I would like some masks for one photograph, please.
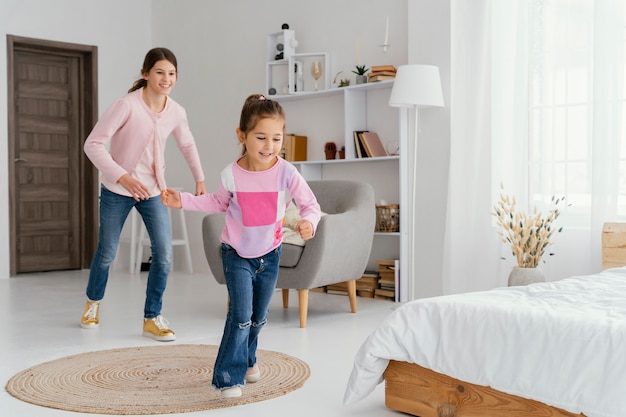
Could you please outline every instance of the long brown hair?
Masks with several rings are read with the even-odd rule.
[[[141,71],[141,75],[147,74],[158,61],[165,60],[169,61],[173,65],[177,72],[177,60],[173,52],[166,48],[162,47],[157,47],[152,49],[146,54]],[[134,82],[133,86],[128,90],[128,93],[132,92],[147,85],[147,80],[140,78]]]
[[[253,94],[248,96],[242,108],[239,125],[239,129],[243,135],[247,135],[256,125],[260,119],[269,118],[276,118],[285,120],[285,115],[282,106],[276,101],[267,98],[261,94]],[[246,149],[244,144],[242,150],[242,155],[246,153]]]

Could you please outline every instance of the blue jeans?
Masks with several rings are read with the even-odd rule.
[[[112,192],[101,186],[99,221],[99,243],[91,264],[89,280],[86,291],[87,297],[93,301],[99,301],[103,299],[111,265],[116,255],[121,232],[125,221],[130,211],[135,207],[141,216],[146,227],[151,243],[152,259],[148,275],[144,313],[144,318],[152,318],[158,316],[161,312],[163,294],[165,290],[172,259],[171,231],[168,210],[162,203],[159,196],[137,202],[131,197],[123,196]]]
[[[259,333],[267,321],[267,316],[271,299],[275,288],[279,270],[279,263],[282,251],[280,246],[262,257],[249,259],[240,257],[232,247],[226,244],[222,244],[221,253],[227,288],[230,301],[222,338],[214,368],[212,384],[216,388],[220,390],[237,386],[243,386],[247,369],[255,365],[256,361],[256,353]]]

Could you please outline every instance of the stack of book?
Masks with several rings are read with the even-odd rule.
[[[366,270],[359,279],[356,280],[356,291],[358,296],[370,298],[375,298],[375,292],[378,287],[379,276],[377,271]]]
[[[377,270],[379,278],[378,282],[379,286],[375,291],[375,298],[395,301],[395,261],[393,260],[377,260],[378,267]]]
[[[340,283],[328,285],[326,287],[326,293],[331,294],[344,295],[348,295],[348,293],[347,282],[342,282]]]
[[[353,131],[353,137],[355,142],[356,158],[377,157],[388,155],[380,138],[376,132],[364,131]]]
[[[372,66],[370,71],[368,74],[368,83],[373,82],[391,79],[395,78],[397,70],[393,65],[384,65],[380,66]]]

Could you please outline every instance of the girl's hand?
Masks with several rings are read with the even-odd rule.
[[[304,241],[311,239],[313,236],[313,227],[311,222],[307,220],[300,220],[296,225],[296,231]]]
[[[124,174],[123,176],[118,179],[118,183],[124,187],[131,195],[136,201],[145,200],[151,198],[149,191],[145,186],[145,185],[138,180],[132,177],[128,174]]]
[[[176,190],[168,188],[168,189],[162,191],[160,196],[163,204],[168,207],[175,208],[182,208],[182,205],[180,197],[180,192]]]
[[[207,194],[206,186],[204,181],[202,181],[196,183],[196,191],[195,195],[197,196]]]

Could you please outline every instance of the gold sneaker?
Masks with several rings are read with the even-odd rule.
[[[143,332],[143,336],[149,337],[155,340],[160,341],[172,341],[176,339],[175,333],[168,328],[168,321],[160,315],[156,317],[149,319],[144,319]]]
[[[81,320],[81,327],[85,329],[93,329],[99,327],[99,302],[87,301],[85,305],[83,314]]]

